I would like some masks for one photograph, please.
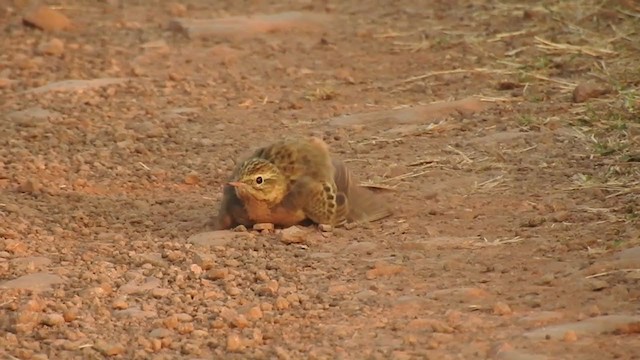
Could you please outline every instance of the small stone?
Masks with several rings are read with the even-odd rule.
[[[34,8],[27,12],[23,19],[23,23],[46,31],[59,31],[71,28],[72,24],[70,19],[66,16],[58,11],[49,8],[46,6],[42,5]]]
[[[203,272],[203,270],[199,265],[195,264],[191,264],[190,269],[193,274],[197,277],[199,277]]]
[[[279,297],[276,299],[275,306],[278,310],[285,310],[289,308],[290,304],[288,300],[282,297]]]
[[[238,315],[233,319],[232,324],[236,327],[241,329],[249,326],[249,322],[247,318],[243,315]]]
[[[552,283],[555,278],[555,275],[552,273],[548,273],[544,275],[535,282],[538,285],[548,285]]]
[[[94,348],[105,356],[114,356],[122,354],[125,352],[125,347],[118,343],[108,343],[103,340],[97,340],[93,347]]]
[[[587,284],[588,288],[592,291],[599,291],[609,287],[609,285],[606,281],[599,279],[591,278],[593,279],[588,279]]]
[[[65,323],[65,319],[63,315],[56,313],[51,313],[53,314],[48,314],[43,317],[42,322],[44,325],[51,326],[57,326]]]
[[[167,296],[171,294],[172,291],[170,289],[164,288],[158,288],[151,290],[151,295],[155,298],[162,298]]]
[[[196,252],[193,257],[193,262],[198,265],[204,270],[209,270],[214,267],[215,263],[215,255],[200,252]]]
[[[37,51],[40,54],[56,56],[60,56],[64,54],[65,46],[64,42],[62,40],[55,38],[48,41],[43,42],[38,46]]]
[[[30,179],[21,183],[18,188],[18,191],[31,194],[38,193],[42,190],[42,186],[39,182],[35,180]]]
[[[22,289],[36,291],[45,291],[50,289],[54,285],[63,283],[66,281],[57,275],[42,273],[32,273],[34,274],[25,275],[18,278],[0,283],[0,289]]]
[[[505,303],[501,302],[497,302],[496,304],[495,302],[493,309],[493,313],[497,315],[503,315],[501,316],[507,315],[511,315],[512,311],[509,305]]]
[[[129,305],[128,304],[125,300],[124,298],[119,298],[115,300],[114,301],[112,304],[112,308],[120,310],[127,309]]]
[[[253,230],[260,231],[273,231],[274,229],[274,224],[270,223],[258,223],[253,225]]]
[[[319,230],[323,232],[331,232],[333,231],[333,227],[331,225],[327,224],[319,224],[318,227]]]
[[[167,10],[172,16],[179,17],[184,17],[187,13],[187,7],[183,4],[176,2],[172,2],[167,5]]]
[[[242,341],[241,336],[235,333],[230,333],[227,338],[226,345],[226,350],[230,352],[237,352],[241,350],[242,348]]]
[[[262,318],[263,317],[263,313],[260,307],[258,306],[253,306],[246,314],[246,316],[249,320],[256,321]]]
[[[578,338],[576,332],[572,330],[569,330],[564,333],[563,340],[566,342],[573,342],[577,341]]]
[[[200,179],[198,175],[195,173],[191,173],[187,175],[184,180],[184,183],[188,185],[196,185],[200,183]]]
[[[587,82],[585,83],[581,83],[577,85],[573,92],[573,101],[576,103],[581,103],[591,98],[595,98],[607,94],[611,92],[610,88],[603,84],[598,84],[591,82]]]
[[[64,319],[66,322],[70,322],[74,321],[77,317],[77,311],[72,309],[71,310],[65,311],[63,314]]]
[[[238,287],[232,286],[228,286],[230,287],[226,287],[225,291],[226,291],[228,295],[232,296],[236,296],[242,293],[242,292]]]
[[[383,262],[376,263],[373,269],[369,270],[366,274],[366,278],[370,280],[375,279],[381,277],[389,277],[397,274],[403,271],[405,268],[399,265],[390,264],[386,262],[382,261]]]
[[[297,226],[293,226],[282,230],[282,231],[278,232],[277,236],[278,240],[286,244],[304,243],[307,235],[310,232]]]
[[[275,280],[270,280],[262,287],[258,290],[258,294],[260,295],[264,295],[275,296],[277,293],[279,286],[278,282]]]
[[[173,336],[174,332],[166,328],[154,328],[148,335],[152,338],[162,338],[169,337]]]
[[[229,269],[227,268],[218,268],[216,269],[212,269],[208,271],[205,275],[205,278],[212,280],[221,280],[226,278],[229,274]]]

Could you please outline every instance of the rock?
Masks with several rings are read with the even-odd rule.
[[[263,287],[259,288],[257,294],[265,296],[263,295],[273,296],[277,295],[277,294],[279,287],[279,283],[275,280],[269,280]]]
[[[103,340],[97,340],[92,347],[105,356],[114,356],[118,355],[123,354],[126,350],[124,346],[118,343],[110,343]]]
[[[54,313],[50,314],[46,314],[41,320],[42,324],[49,326],[56,326],[61,325],[65,323],[65,319],[62,314]]]
[[[216,231],[212,231],[195,234],[191,236],[187,239],[187,242],[199,247],[210,248],[212,247],[225,246],[231,242],[241,238],[250,236],[250,234],[242,232],[238,232],[227,230],[218,230]]]
[[[165,268],[169,266],[166,260],[164,260],[161,253],[157,252],[152,252],[148,253],[143,253],[136,256],[136,263],[140,266],[146,264],[150,264],[156,267]]]
[[[136,307],[131,307],[133,308],[129,308],[121,310],[117,310],[113,312],[113,317],[117,319],[123,320],[142,319],[150,319],[157,318],[157,313],[154,311],[145,311],[141,309]]]
[[[241,350],[243,346],[243,343],[241,338],[239,334],[235,333],[230,333],[227,337],[226,346],[226,350],[230,352],[237,352]]]
[[[17,81],[6,78],[0,77],[0,89],[4,88],[8,88],[17,83]]]
[[[595,98],[610,93],[611,89],[607,86],[603,84],[596,84],[591,82],[587,82],[578,84],[574,89],[573,94],[573,102],[577,103],[581,103],[591,98]]]
[[[53,285],[66,283],[64,279],[57,275],[40,272],[22,276],[14,280],[10,280],[0,283],[0,289],[22,289],[34,291],[45,291],[50,290]]]
[[[23,110],[11,112],[6,115],[9,120],[15,123],[20,126],[27,127],[35,127],[40,126],[46,123],[51,119],[56,120],[62,117],[60,113],[53,111],[44,109],[40,107],[32,107]]]
[[[509,305],[505,303],[501,302],[498,302],[494,304],[493,309],[493,313],[497,315],[503,315],[501,316],[507,315],[511,315],[512,311]]]
[[[390,264],[386,262],[382,261],[375,264],[374,268],[366,272],[366,278],[370,280],[381,277],[389,277],[400,273],[404,271],[404,267],[399,265]]]
[[[163,288],[156,288],[151,290],[151,295],[155,298],[162,298],[167,296],[171,294],[172,292],[172,290],[171,289]]]
[[[187,185],[196,185],[200,183],[200,179],[197,173],[191,173],[187,175],[186,175],[183,181]]]
[[[174,16],[179,17],[184,17],[187,13],[187,7],[183,4],[176,2],[170,2],[166,7],[168,13]]]
[[[41,189],[42,189],[42,185],[36,180],[29,179],[22,182],[21,183],[18,187],[18,191],[29,194],[35,194],[40,193]]]
[[[121,286],[118,290],[119,293],[124,295],[135,294],[143,294],[156,288],[160,287],[162,283],[160,279],[153,277],[149,277],[145,278],[141,277],[132,280],[125,284]]]
[[[333,231],[333,227],[331,225],[327,224],[319,224],[318,227],[319,230],[323,232],[331,232]]]
[[[305,243],[306,237],[310,232],[310,231],[297,226],[293,226],[282,230],[277,233],[278,240],[286,244]]]
[[[37,94],[49,92],[77,92],[90,90],[111,85],[122,84],[129,80],[129,78],[96,78],[98,79],[84,80],[67,80],[55,82],[36,88],[25,91],[25,93],[32,93]]]
[[[196,264],[206,271],[212,269],[215,265],[215,261],[216,257],[214,255],[201,252],[196,252],[193,256],[193,263]]]
[[[587,320],[571,323],[556,325],[542,328],[527,332],[523,336],[533,339],[540,339],[551,338],[557,340],[563,340],[567,331],[571,331],[575,332],[576,336],[593,335],[601,334],[614,331],[629,324],[640,321],[640,316],[610,315],[588,318]]]
[[[22,257],[20,258],[15,258],[10,261],[11,265],[19,269],[37,269],[44,268],[48,266],[52,263],[51,259],[44,257]]]
[[[166,328],[155,328],[150,332],[149,336],[153,338],[161,338],[172,337],[174,333],[170,330]]]
[[[588,288],[592,291],[599,291],[609,287],[609,284],[605,281],[600,279],[594,278],[590,279],[589,278],[586,282]]]
[[[68,17],[58,11],[43,5],[40,5],[28,11],[23,18],[23,24],[31,26],[47,31],[58,31],[67,30],[72,27],[72,22]]]
[[[65,48],[64,43],[61,39],[54,38],[48,41],[43,42],[38,46],[37,51],[38,53],[46,55],[59,56],[63,55]]]
[[[288,31],[311,31],[323,28],[329,19],[329,15],[314,13],[293,11],[273,14],[264,14],[249,16],[233,16],[225,18],[213,19],[203,19],[175,18],[169,22],[168,27],[171,30],[185,35],[190,38],[211,37],[223,37],[227,38],[236,37],[250,37],[265,33]]]
[[[270,223],[258,223],[253,225],[253,230],[260,231],[273,231],[274,229],[274,224]]]

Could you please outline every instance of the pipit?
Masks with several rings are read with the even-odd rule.
[[[272,223],[279,226],[288,227],[309,220],[317,224],[326,224],[338,227],[348,222],[361,222],[374,221],[391,215],[390,209],[382,204],[368,189],[358,186],[352,175],[343,162],[332,157],[326,143],[318,138],[294,138],[280,141],[259,149],[235,168],[228,183],[223,187],[223,196],[215,227],[219,229],[225,229],[240,225],[251,226],[257,223]]]

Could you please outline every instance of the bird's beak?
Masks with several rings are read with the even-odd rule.
[[[245,184],[242,183],[240,182],[229,182],[228,185],[235,187],[239,187]]]

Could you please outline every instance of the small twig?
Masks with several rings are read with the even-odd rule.
[[[138,164],[146,170],[150,171],[151,170],[148,166],[141,162],[138,162]]]
[[[461,156],[464,160],[464,162],[471,163],[473,163],[473,160],[472,160],[465,154],[461,151],[449,145],[448,144],[448,148],[456,153]]]
[[[615,270],[598,273],[584,277],[587,279],[605,276],[608,275],[623,272],[640,272],[640,269],[619,269]]]
[[[470,73],[476,72],[483,73],[489,73],[510,74],[514,72],[506,70],[491,69],[483,68],[477,68],[475,69],[458,69],[439,71],[435,71],[431,72],[421,75],[411,77],[406,79],[399,82],[401,84],[422,80],[434,76],[451,74]]]

